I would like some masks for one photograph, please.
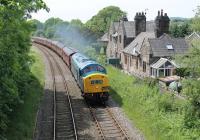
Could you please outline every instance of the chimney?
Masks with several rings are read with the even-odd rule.
[[[123,15],[121,19],[119,20],[122,21],[128,21],[128,19],[126,15]]]
[[[146,32],[146,17],[143,11],[142,13],[140,12],[138,13],[136,13],[136,15],[134,19],[135,23],[135,35],[136,37],[139,33],[143,32]]]
[[[169,28],[170,20],[168,16],[167,17],[167,13],[166,12],[163,16],[163,10],[160,11],[162,12],[158,11],[158,14],[155,20],[155,26],[156,24],[155,33],[157,38],[158,38],[164,34],[165,33],[169,33]]]

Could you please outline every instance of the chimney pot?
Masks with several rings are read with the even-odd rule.
[[[158,11],[158,16],[160,16],[160,11]]]
[[[161,9],[161,16],[163,16],[163,9]]]
[[[167,17],[167,13],[165,13],[164,16]]]

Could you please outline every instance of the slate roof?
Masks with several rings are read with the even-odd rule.
[[[105,33],[100,39],[99,41],[108,42],[109,41],[108,37],[108,33]]]
[[[119,22],[113,22],[112,29],[113,27],[113,32],[114,34],[117,30],[118,32]]]
[[[191,40],[196,39],[200,39],[200,33],[196,32],[193,32],[192,34],[186,37],[186,39]]]
[[[124,28],[125,36],[128,38],[134,38],[135,36],[135,22],[133,21],[123,21],[124,25],[123,23],[124,27],[122,28]],[[154,21],[147,21],[146,24],[146,31],[149,32],[153,32],[155,28],[155,24]],[[113,22],[113,34],[118,31],[118,30],[120,23],[121,22]]]
[[[159,68],[167,62],[167,61],[171,63],[173,66],[178,67],[175,63],[174,61],[170,61],[169,59],[164,58],[160,58],[158,61],[152,64],[151,65],[152,68],[158,69]]]
[[[144,41],[149,39],[150,38],[155,38],[155,33],[153,32],[141,32],[130,44],[122,51],[128,54],[135,55],[133,56],[138,56],[140,54],[140,50],[142,46]]]
[[[125,34],[127,38],[131,38],[135,37],[135,23],[132,21],[124,21],[124,26]]]
[[[163,57],[174,56],[176,54],[185,54],[187,51],[189,47],[189,46],[184,38],[172,38],[168,35],[167,34],[163,34],[162,36],[158,38],[150,39],[149,40],[151,51],[151,52],[153,55],[153,57]],[[172,45],[173,49],[167,49],[166,45]]]
[[[153,21],[147,21],[146,24],[146,32],[154,32],[155,28],[155,22]]]

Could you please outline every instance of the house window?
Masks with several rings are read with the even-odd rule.
[[[166,47],[168,50],[173,50],[173,48],[172,44],[167,44]]]
[[[127,56],[125,54],[125,64],[127,64]]]
[[[121,35],[119,35],[119,41],[121,44]]]
[[[136,69],[138,69],[138,58],[136,58]]]
[[[143,72],[146,72],[146,63],[147,62],[143,61]]]
[[[142,59],[140,57],[139,60],[140,67],[142,67]]]
[[[132,58],[130,56],[130,68],[132,65]]]
[[[112,35],[110,35],[110,41],[112,41]]]

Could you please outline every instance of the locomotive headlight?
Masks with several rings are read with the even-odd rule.
[[[109,90],[109,89],[108,85],[107,87],[102,87],[102,90]]]

